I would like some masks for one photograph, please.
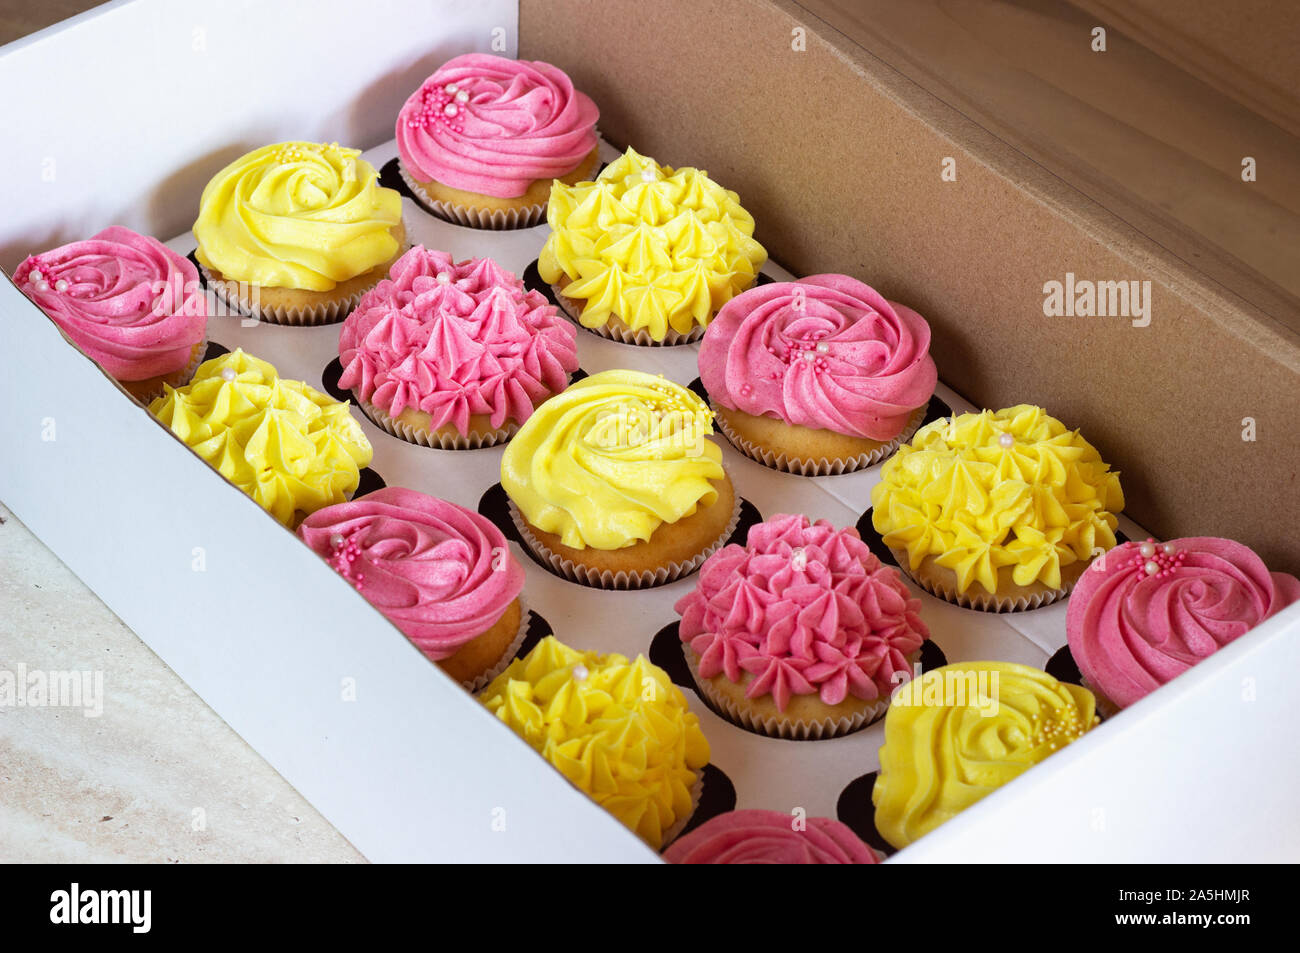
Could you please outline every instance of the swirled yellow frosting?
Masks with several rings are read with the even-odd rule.
[[[401,197],[397,191],[379,186],[376,169],[359,157],[361,151],[332,144],[286,142],[258,148],[229,164],[210,180],[201,195],[200,212],[192,230],[198,242],[197,257],[204,266],[218,270],[224,278],[261,286],[326,291],[393,258],[399,245],[391,230],[401,222]]]
[[[568,779],[657,850],[662,844],[665,831],[692,812],[692,788],[710,757],[710,747],[684,697],[665,672],[640,655],[630,661],[622,655],[577,651],[548,636],[522,659],[517,659],[479,695],[482,702]]]
[[[707,437],[713,433],[711,410],[693,392],[662,377],[631,370],[610,370],[582,379],[540,405],[507,446],[501,465],[502,485],[523,516],[537,529],[559,536],[563,544],[574,549],[617,550],[647,539],[663,523],[673,523],[716,501],[718,493],[710,482],[724,478],[720,448]]]
[[[1061,568],[1115,546],[1116,513],[1125,505],[1118,474],[1110,469],[1090,443],[1039,407],[1020,405],[1006,409],[965,414],[936,421],[919,430],[882,468],[881,481],[872,490],[873,524],[888,546],[906,552],[913,570],[928,556],[954,572],[961,592],[978,583],[991,594],[997,590],[998,569],[1009,565],[1014,583],[1024,587],[1036,581],[1053,590],[1061,585]]]
[[[895,694],[885,717],[885,742],[880,751],[880,770],[872,794],[877,829],[894,847],[905,847],[1096,726],[1095,697],[1084,688],[1059,682],[1043,671],[1018,664],[999,662],[968,662],[937,668],[904,685]]]
[[[360,468],[371,462],[372,448],[346,403],[339,402],[300,381],[281,379],[273,365],[238,350],[200,364],[191,383],[181,388],[165,387],[165,394],[151,403],[149,411],[208,463],[287,527],[299,516],[347,499],[358,488]]]
[[[768,255],[753,237],[754,222],[734,192],[723,188],[698,169],[664,167],[629,148],[623,156],[606,166],[595,181],[571,185],[553,183],[547,217],[552,230],[537,262],[542,279],[558,286],[565,296],[585,302],[579,321],[588,328],[600,327],[614,314],[633,330],[646,329],[654,340],[663,340],[669,328],[683,334],[705,324],[730,298],[751,286]]]

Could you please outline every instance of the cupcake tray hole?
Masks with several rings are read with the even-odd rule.
[[[697,687],[685,659],[685,650],[679,635],[679,623],[673,622],[660,629],[653,637],[648,654],[650,661],[664,670],[677,687],[693,692],[708,709],[733,728],[765,738],[771,737],[764,733],[736,723],[714,705]],[[946,655],[938,645],[930,639],[922,643],[918,660],[922,673],[948,664]],[[772,739],[814,743],[821,740],[838,740],[868,728],[882,720],[878,718],[833,739]]]
[[[1046,672],[1054,678],[1061,682],[1082,686],[1082,675],[1067,644],[1055,652],[1044,667]]]
[[[876,827],[874,820],[874,806],[871,797],[878,773],[873,771],[853,779],[842,791],[837,801],[836,818],[846,825],[860,838],[878,852],[888,858],[898,851],[885,840]]]
[[[674,840],[675,841],[713,818],[735,809],[737,797],[734,784],[724,771],[711,762],[701,770],[701,791],[698,805],[688,822]],[[665,844],[663,849],[667,849],[671,844]]]
[[[226,354],[230,353],[230,349],[216,341],[209,339],[207,343],[203,359],[204,362],[218,358]]]
[[[497,482],[482,495],[478,507],[478,512],[490,520],[510,540],[516,542],[528,557],[551,575],[568,583],[585,588],[605,589],[603,587],[571,579],[557,572],[542,558],[536,554],[520,534],[510,514],[508,496],[501,484]],[[763,520],[762,515],[754,504],[742,497],[740,501],[740,514],[735,530],[723,544],[743,543],[747,536],[749,528]],[[643,592],[690,577],[694,572],[655,585],[615,591],[630,591]]]
[[[354,499],[386,487],[387,483],[379,473],[370,467],[361,469],[357,491],[353,495]]]

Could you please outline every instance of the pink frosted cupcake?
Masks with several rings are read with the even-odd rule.
[[[833,819],[817,817],[803,819],[802,823],[792,815],[769,810],[736,810],[714,817],[695,830],[675,840],[664,853],[664,861],[674,864],[877,864],[879,860],[875,853],[844,824]]]
[[[1070,649],[1085,682],[1108,712],[1127,707],[1300,598],[1300,581],[1291,575],[1269,571],[1254,552],[1240,543],[1215,537],[1189,537],[1160,544],[1150,539],[1142,543],[1128,542],[1111,550],[1091,566],[1076,584],[1068,604],[1067,632]]]
[[[929,354],[930,330],[926,320],[909,308],[888,302],[872,288],[848,276],[829,274],[758,286],[728,301],[707,328],[699,354],[701,379],[712,400],[720,429],[745,454],[771,467],[805,475],[837,474],[869,466],[886,456],[918,428],[937,381],[937,369]]]
[[[502,534],[489,520],[470,510],[405,488],[386,487],[358,499],[316,511],[300,524],[298,535],[353,585],[430,659],[471,690],[476,690],[505,668],[523,640],[526,618],[518,598],[524,583],[524,571],[512,555]]]
[[[80,348],[137,399],[146,403],[161,395],[165,384],[176,388],[189,382],[206,349],[207,309],[195,265],[156,240],[120,226],[112,226],[88,240],[74,242],[23,260],[13,275],[14,281]]]
[[[544,217],[552,181],[570,184],[591,178],[599,164],[595,127],[599,114],[595,104],[573,86],[565,72],[545,62],[516,61],[488,54],[466,54],[448,61],[413,93],[399,113],[396,130],[402,176],[414,193],[440,215],[464,225],[485,228],[516,228],[538,224]]]
[[[538,292],[526,291],[518,278],[489,259],[472,259],[456,263],[446,253],[415,246],[393,265],[389,277],[364,295],[341,329],[339,347],[343,370],[339,386],[350,389],[371,419],[395,435],[417,444],[446,449],[463,449],[489,446],[507,440],[544,400],[567,387],[569,374],[577,369],[576,331]]]
[[[833,737],[857,729],[885,712],[892,689],[910,679],[928,630],[919,617],[921,602],[911,596],[897,571],[880,563],[853,528],[838,530],[825,520],[812,523],[804,516],[780,515],[750,528],[745,546],[728,545],[710,557],[701,569],[696,589],[676,604],[687,663],[703,695],[736,723],[763,734],[796,739]]]

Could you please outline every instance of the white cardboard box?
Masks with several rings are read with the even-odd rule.
[[[654,853],[579,793],[417,652],[345,582],[129,400],[7,281],[0,282],[0,377],[5,381],[0,426],[0,498],[233,727],[372,860],[654,861]],[[365,10],[335,0],[314,4],[310,19],[292,1],[222,4],[136,0],[111,4],[0,51],[0,85],[10,155],[0,265],[10,271],[24,255],[121,223],[165,238],[189,227],[203,183],[227,160],[257,145],[288,138],[334,140],[367,148],[388,140],[401,101],[438,63],[460,51],[516,48],[514,4],[392,1]],[[1288,680],[1300,659],[1300,607],[1293,607],[898,855],[896,860],[1293,860],[1300,856],[1300,826],[1290,809],[1300,782],[1300,757],[1280,734],[1300,713]],[[1040,616],[1017,622],[1028,651],[1047,655],[1065,636]],[[518,270],[542,240],[522,231],[504,238],[503,263]],[[592,371],[621,362],[588,341],[583,366]],[[420,238],[433,245],[443,237],[442,224],[425,222]],[[344,677],[357,682],[358,702],[339,702]],[[320,55],[283,57],[290,35],[294,50],[319,49]],[[457,500],[472,505],[487,483]],[[238,334],[211,336],[233,348]],[[587,644],[556,624],[561,639]],[[55,64],[80,64],[60,78]],[[40,90],[38,109],[22,91]]]

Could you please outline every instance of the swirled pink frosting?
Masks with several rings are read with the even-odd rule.
[[[1191,537],[1154,545],[1155,553],[1144,555],[1138,542],[1120,545],[1093,564],[1076,585],[1068,602],[1067,635],[1071,653],[1086,681],[1117,705],[1125,708],[1300,598],[1300,581],[1289,574],[1270,572],[1251,549],[1235,541],[1211,537]]]
[[[391,267],[390,276],[365,294],[342,326],[339,343],[343,371],[339,386],[359,391],[361,397],[395,417],[408,407],[431,414],[433,429],[452,423],[462,435],[468,432],[470,415],[487,414],[493,428],[500,428],[507,419],[523,424],[543,399],[566,388],[569,374],[577,368],[576,331],[538,292],[526,291],[518,278],[489,259],[472,259],[457,263],[447,254],[415,245]]]
[[[899,436],[913,411],[925,404],[933,393],[938,373],[929,352],[930,330],[926,321],[913,310],[887,301],[872,288],[846,275],[827,274],[755,287],[728,301],[709,325],[698,354],[701,380],[711,397],[725,407],[756,416],[769,415],[791,424],[886,442]]]
[[[24,260],[13,274],[14,282],[91,358],[119,381],[139,381],[179,371],[190,363],[193,349],[205,336],[207,320],[206,304],[194,265],[156,240],[120,226],[112,226],[87,240],[70,243]]]
[[[357,587],[360,593],[391,621],[432,661],[451,657],[462,645],[491,629],[524,587],[524,571],[510,552],[503,535],[488,519],[463,507],[404,488],[386,487],[352,501],[326,507],[308,516],[297,530],[304,542]]]
[[[397,116],[396,137],[401,160],[419,181],[435,181],[454,188],[497,197],[520,197],[534,180],[558,178],[574,170],[597,145],[595,126],[600,112],[589,97],[575,90],[566,73],[548,63],[512,60],[487,54],[464,54],[445,63],[410,96]]]
[[[780,515],[750,528],[745,546],[731,544],[713,554],[701,567],[696,589],[677,603],[680,639],[699,657],[699,672],[706,680],[721,673],[732,682],[740,682],[746,672],[754,675],[745,692],[751,699],[771,693],[779,709],[784,711],[791,695],[818,693],[824,703],[835,706],[850,695],[866,701],[889,695],[895,686],[912,677],[908,655],[918,649],[930,633],[919,617],[921,602],[910,595],[896,570],[881,564],[853,528],[837,530],[825,519],[813,523],[799,515]]]
[[[795,830],[795,818],[791,815],[769,810],[736,810],[714,817],[695,830],[677,839],[664,853],[664,860],[674,864],[875,864],[879,862],[875,853],[841,822],[822,817],[805,818],[803,830]]]

